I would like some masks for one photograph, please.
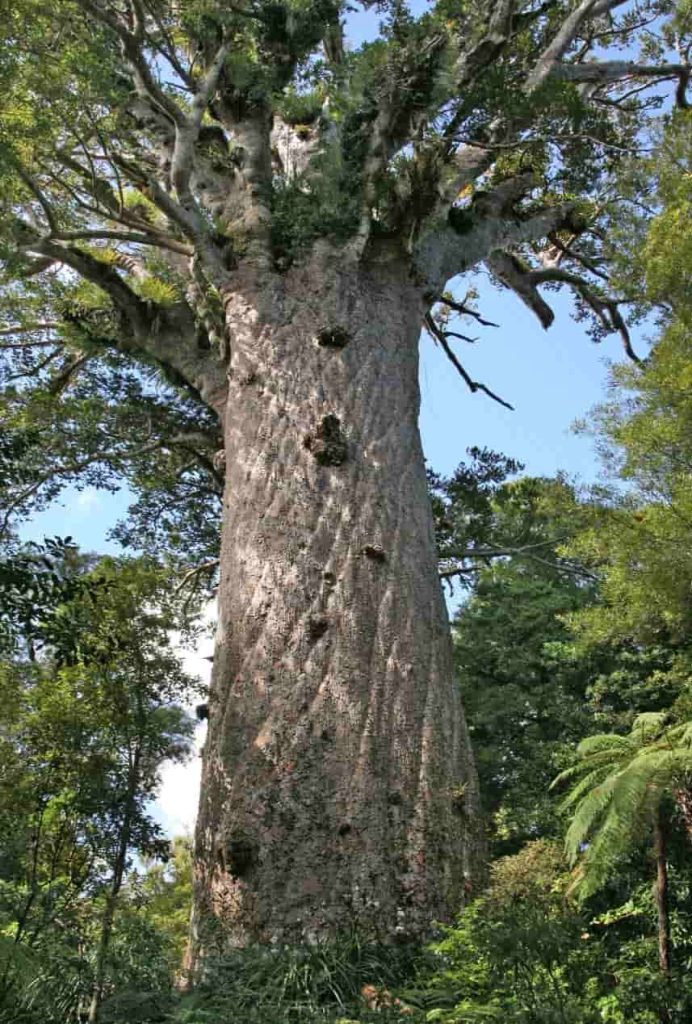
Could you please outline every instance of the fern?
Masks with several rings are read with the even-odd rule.
[[[664,796],[686,786],[692,777],[692,721],[666,728],[667,715],[659,712],[649,712],[636,717],[629,735],[601,734],[586,738],[577,747],[578,762],[556,776],[552,788],[570,782],[571,788],[560,808],[573,814],[565,839],[565,849],[571,864],[575,867],[573,887],[583,899],[601,888],[612,875],[618,861],[646,837]]]

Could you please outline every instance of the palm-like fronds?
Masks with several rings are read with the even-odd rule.
[[[570,782],[571,788],[561,806],[574,813],[565,838],[566,853],[575,867],[575,887],[582,896],[590,895],[609,879],[618,860],[645,836],[665,794],[685,786],[692,775],[692,721],[666,728],[666,716],[658,711],[637,716],[628,735],[600,734],[584,739],[577,748],[578,762],[558,775],[552,787]]]

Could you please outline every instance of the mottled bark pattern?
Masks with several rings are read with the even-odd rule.
[[[432,521],[418,427],[418,343],[423,307],[418,293],[395,258],[374,267],[344,267],[326,246],[305,266],[258,288],[249,273],[228,292],[226,309],[232,352],[225,423],[226,481],[218,628],[198,832],[194,956],[218,935],[231,944],[322,938],[353,926],[380,939],[417,935],[457,910],[476,870],[478,815],[476,782],[453,668],[448,622],[437,574]],[[328,332],[341,343],[324,344]]]

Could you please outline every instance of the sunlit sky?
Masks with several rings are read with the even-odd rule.
[[[481,273],[473,281],[479,292],[478,307],[485,318],[499,324],[499,328],[483,328],[469,322],[463,332],[479,338],[474,345],[456,341],[456,352],[472,377],[485,383],[515,407],[510,412],[480,393],[472,395],[440,349],[425,335],[421,341],[421,428],[425,453],[431,467],[442,473],[452,472],[469,446],[486,446],[520,460],[532,475],[551,475],[561,469],[585,481],[598,475],[598,464],[589,438],[571,432],[573,420],[587,416],[590,409],[605,397],[609,361],[622,359],[619,340],[615,335],[597,346],[588,339],[583,326],[570,319],[571,299],[567,294],[549,296],[557,315],[551,330],[544,331],[535,317],[510,292],[496,290]],[[28,524],[22,532],[25,539],[39,539],[46,535],[72,535],[85,550],[118,552],[119,548],[108,539],[108,532],[127,509],[129,496],[125,488],[114,495],[88,488],[80,492],[69,488],[55,504]],[[200,764],[197,759],[192,765],[167,769],[156,813],[171,835],[190,830],[194,821]],[[377,28],[377,15],[361,11],[348,19],[348,38],[352,47],[373,36]],[[197,652],[184,654],[189,668],[207,678],[209,663],[202,659],[212,651],[210,639]],[[429,5],[422,0],[411,4],[417,14]],[[470,282],[465,280],[459,287],[462,295]]]

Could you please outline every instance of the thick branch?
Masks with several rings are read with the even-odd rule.
[[[527,268],[518,257],[509,252],[495,252],[485,261],[499,280],[512,289],[538,318],[544,328],[548,328],[554,320],[554,313],[538,291],[539,285],[551,283],[565,284],[573,288],[595,315],[606,331],[619,333],[627,356],[635,362],[641,361],[632,348],[629,332],[618,307],[618,300],[600,295],[585,278],[556,267],[537,269]]]
[[[610,84],[632,78],[649,78],[662,79],[689,76],[690,67],[683,64],[669,64],[651,65],[639,64],[634,62],[614,60],[615,61],[593,61],[581,63],[559,63],[552,68],[552,77],[575,83],[590,83],[600,85]]]
[[[132,32],[118,16],[93,0],[77,0],[78,4],[96,19],[116,33],[121,42],[125,59],[129,67],[140,99],[169,118],[176,130],[171,161],[171,180],[177,194],[177,203],[146,171],[121,158],[115,161],[117,165],[125,169],[136,182],[145,183],[152,199],[162,212],[181,228],[195,245],[217,284],[221,284],[225,278],[223,262],[212,239],[209,229],[190,187],[195,151],[204,114],[216,88],[229,50],[229,43],[225,39],[194,93],[191,112],[187,113],[161,89],[151,72],[142,48],[144,40],[143,32]]]
[[[568,223],[573,204],[549,206],[520,217],[512,208],[520,195],[530,190],[534,183],[534,175],[526,174],[501,183],[491,192],[481,194],[466,208],[437,219],[418,239],[412,254],[413,269],[429,297],[439,296],[450,279],[480,263],[493,251],[529,241],[538,241]]]
[[[34,253],[47,256],[70,267],[83,277],[97,285],[109,296],[118,310],[126,316],[136,333],[146,333],[150,323],[150,316],[147,306],[111,267],[86,253],[47,239],[36,238],[26,245],[26,249]]]
[[[498,251],[493,253],[486,260],[487,266],[500,281],[512,290],[537,317],[544,329],[548,329],[554,321],[554,312],[540,294],[535,284],[523,270],[520,262],[512,253]]]
[[[190,182],[193,170],[195,147],[198,141],[203,117],[212,96],[216,89],[229,49],[228,41],[223,41],[208,71],[202,79],[194,96],[190,114],[182,120],[176,120],[176,134],[171,167],[171,179],[182,208],[194,219],[196,234],[201,235],[207,234],[206,227],[190,187]]]
[[[540,87],[552,74],[557,64],[567,51],[577,36],[582,25],[588,18],[604,14],[628,1],[626,0],[583,0],[562,23],[560,28],[551,41],[538,58],[524,85],[524,91],[529,94]]]

